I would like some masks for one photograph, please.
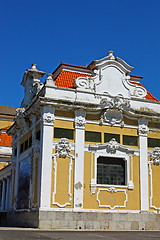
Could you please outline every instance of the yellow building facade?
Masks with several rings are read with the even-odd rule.
[[[25,89],[24,96],[20,107],[17,111],[14,124],[7,132],[13,136],[12,151],[12,182],[10,211],[11,209],[17,219],[23,216],[22,225],[34,226],[42,228],[103,229],[159,229],[160,194],[158,180],[160,173],[160,102],[148,92],[141,83],[142,78],[129,74],[133,68],[120,58],[114,56],[111,50],[106,57],[92,62],[88,67],[62,64],[52,73],[48,75],[44,84],[40,83],[40,77],[44,76],[46,72],[38,71],[35,64],[26,71],[22,80],[22,84]]]

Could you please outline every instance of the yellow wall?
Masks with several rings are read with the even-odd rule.
[[[0,120],[0,129],[10,126],[13,124],[13,121],[4,120]]]
[[[102,205],[110,205],[112,209],[116,205],[124,206],[125,199],[126,201],[127,199],[126,206],[127,207],[120,208],[116,207],[115,209],[135,210],[139,210],[140,208],[139,183],[139,158],[135,156],[132,159],[133,163],[131,167],[133,168],[133,178],[134,188],[133,190],[129,190],[125,188],[121,187],[115,187],[118,191],[114,193],[111,193],[106,190],[110,188],[110,186],[106,187],[101,187],[97,186],[95,194],[91,194],[90,186],[91,180],[94,176],[95,165],[94,162],[94,154],[90,152],[85,152],[84,173],[84,208],[87,209],[101,209],[105,210],[105,209],[109,210],[111,208],[107,207],[99,207],[99,204]],[[100,189],[104,189],[102,190],[100,192]],[[97,201],[98,198],[100,202]]]

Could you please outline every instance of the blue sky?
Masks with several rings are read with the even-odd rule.
[[[21,101],[23,97],[23,88],[20,84],[24,71],[31,66],[32,63],[37,63],[37,69],[50,73],[58,66],[60,62],[86,66],[92,61],[106,56],[109,50],[113,50],[116,56],[120,57],[135,68],[132,72],[132,74],[143,76],[142,84],[155,96],[160,100],[160,76],[159,72],[160,66],[160,1],[158,0],[97,0],[83,0],[79,1],[71,0],[63,0],[59,1],[51,0],[1,0],[0,19],[1,26],[0,51],[1,86],[0,105],[14,106],[19,107]]]

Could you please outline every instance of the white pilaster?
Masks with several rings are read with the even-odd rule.
[[[7,212],[9,207],[9,201],[10,197],[9,199],[10,192],[9,189],[10,183],[10,179],[8,176],[7,178],[6,185],[7,183],[6,190],[6,195],[5,208],[6,213]]]
[[[139,139],[140,157],[140,187],[141,205],[141,211],[148,211],[149,209],[149,201],[148,178],[148,153],[147,155],[148,148],[147,144],[148,122],[146,119],[140,119],[139,122]]]
[[[38,204],[41,209],[45,209],[50,208],[51,196],[51,183],[52,163],[52,152],[53,136],[54,116],[55,111],[54,107],[50,106],[44,106],[41,111],[41,131],[40,146],[40,150],[39,171],[39,185],[38,189],[39,195],[39,202]]]
[[[15,172],[14,187],[14,209],[16,209],[17,205],[17,200],[18,186],[18,180],[19,166],[19,162],[20,148],[20,141],[18,141],[17,144],[17,154],[15,164],[16,165],[15,170],[16,170]],[[20,134],[21,133],[18,133],[18,139]]]
[[[84,111],[78,110],[76,111],[75,112],[75,168],[74,187],[74,208],[77,209],[82,209],[83,207],[83,200],[84,182],[84,151],[85,125],[86,121],[85,120],[86,113]]]
[[[2,192],[2,198],[1,207],[1,211],[5,211],[5,207],[6,195],[6,181],[7,180],[3,179]]]

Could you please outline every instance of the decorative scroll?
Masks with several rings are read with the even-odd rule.
[[[133,85],[130,81],[130,77],[129,74],[127,77],[124,73],[123,79],[122,77],[122,81],[124,85],[129,91],[131,97],[137,98],[141,98],[141,99],[145,97],[147,94],[147,92],[145,88],[141,86],[134,84]]]

